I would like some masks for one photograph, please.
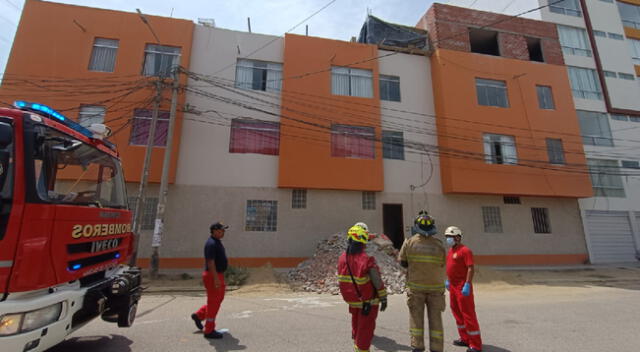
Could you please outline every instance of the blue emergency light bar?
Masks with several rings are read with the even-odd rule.
[[[55,120],[76,131],[90,138],[93,138],[93,133],[83,126],[72,120],[66,117],[57,111],[43,104],[27,102],[25,101],[15,101],[14,104],[15,107],[22,110],[26,110],[38,113],[48,118]]]
[[[81,264],[74,264],[71,269],[71,270],[75,271],[81,268]]]

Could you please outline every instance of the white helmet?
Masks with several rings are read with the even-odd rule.
[[[362,222],[358,222],[353,225],[355,226],[359,226],[363,228],[364,230],[368,232],[369,231],[368,229],[368,225],[367,227],[366,223]]]
[[[447,236],[458,236],[462,237],[463,233],[462,232],[458,227],[454,226],[449,226],[445,231],[444,235]]]

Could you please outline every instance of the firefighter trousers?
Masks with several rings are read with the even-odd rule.
[[[203,282],[207,292],[207,304],[203,305],[196,313],[200,320],[205,320],[204,333],[207,334],[215,330],[216,325],[215,321],[222,302],[224,298],[226,286],[224,280],[224,273],[217,273],[221,285],[214,287],[214,281],[213,276],[207,271],[203,271]]]
[[[424,337],[424,309],[426,305],[428,318],[430,351],[441,352],[444,350],[442,314],[446,306],[443,292],[433,291],[421,291],[409,289],[407,296],[407,303],[410,314],[410,324],[411,346],[414,349],[425,350]]]
[[[461,340],[468,343],[470,347],[474,348],[479,351],[482,350],[482,343],[479,324],[476,317],[473,290],[473,285],[471,285],[471,290],[470,295],[466,297],[462,295],[462,289],[464,282],[460,283],[450,285],[450,304],[451,310],[456,322],[459,334]]]
[[[373,305],[368,315],[362,315],[361,308],[349,307],[349,311],[352,317],[352,338],[354,341],[354,351],[359,352],[368,352],[373,338],[379,306],[377,305]]]

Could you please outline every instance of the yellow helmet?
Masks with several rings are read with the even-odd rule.
[[[357,225],[353,225],[348,231],[347,236],[348,238],[354,240],[352,241],[360,242],[365,244],[368,242],[369,238],[369,233],[362,227]]]

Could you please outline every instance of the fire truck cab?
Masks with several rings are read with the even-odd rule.
[[[0,344],[2,351],[43,351],[63,341],[65,337],[97,316],[126,328],[133,323],[141,293],[140,269],[124,265],[133,253],[132,215],[128,208],[125,182],[119,158],[114,145],[103,139],[104,125],[92,125],[89,130],[54,110],[42,104],[17,101],[14,108],[0,108]]]

